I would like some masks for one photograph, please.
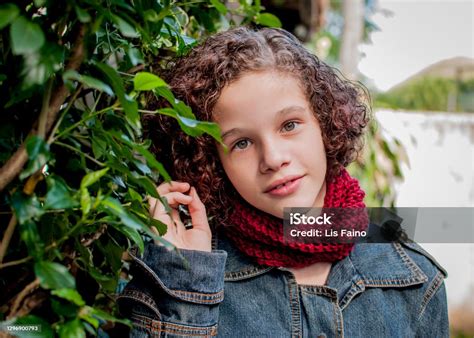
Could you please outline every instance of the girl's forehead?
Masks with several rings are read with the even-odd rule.
[[[299,106],[308,107],[308,102],[298,80],[292,76],[275,72],[260,72],[256,73],[250,73],[243,76],[223,89],[219,98],[214,108],[213,119],[217,121],[224,119],[240,117],[243,115],[250,118],[254,114],[266,112],[271,112],[276,113],[281,110],[292,106]]]

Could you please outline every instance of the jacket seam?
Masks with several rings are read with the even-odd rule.
[[[117,301],[121,299],[127,299],[139,302],[146,306],[155,312],[155,315],[156,313],[158,319],[161,320],[161,314],[153,299],[152,299],[143,293],[138,291],[131,291],[127,290],[116,298]]]
[[[335,328],[334,332],[337,332],[338,336],[342,338],[343,338],[344,334],[343,327],[343,319],[342,314],[339,307],[337,303],[337,299],[335,300],[331,300],[331,302],[333,306],[334,318]]]
[[[408,255],[399,243],[392,243],[394,248],[401,258],[405,266],[411,271],[414,276],[412,277],[380,279],[374,279],[364,278],[364,282],[366,286],[373,287],[402,287],[414,285],[426,282],[428,278],[419,267]]]
[[[254,268],[245,270],[235,271],[225,272],[224,276],[224,280],[230,282],[243,280],[261,275],[273,269],[273,267],[269,267],[265,268],[254,267]]]
[[[137,264],[142,267],[163,290],[170,295],[182,300],[186,301],[190,301],[196,303],[201,303],[216,304],[222,302],[224,290],[215,293],[211,293],[207,294],[187,291],[178,290],[174,290],[167,287],[156,274],[156,273],[149,268],[142,260],[135,256],[132,256]],[[188,294],[192,294],[192,297],[180,297],[180,294],[186,295]]]
[[[301,320],[300,305],[298,291],[298,286],[292,275],[287,278],[289,290],[290,309],[291,315],[291,337],[302,337],[301,324]],[[295,296],[294,294],[295,289],[297,294]]]
[[[427,277],[418,266],[408,255],[404,249],[402,247],[400,243],[393,243],[393,245],[402,258],[402,259],[407,266],[408,266],[411,271],[417,275],[417,277],[425,278],[427,281]]]
[[[337,291],[335,291],[326,286],[317,286],[299,285],[300,289],[301,288],[302,292],[312,294],[321,295],[326,296],[332,300],[337,300]]]
[[[161,332],[174,334],[178,334],[186,336],[215,336],[217,333],[217,324],[205,327],[194,327],[189,325],[172,323],[160,320],[156,320],[148,318],[148,317],[136,314],[132,314],[132,318],[135,325],[149,330],[154,333],[161,333]]]
[[[423,315],[428,304],[442,284],[444,278],[442,273],[438,271],[435,277],[431,282],[423,296],[422,304],[421,305],[420,312],[418,316],[418,320],[420,320]]]
[[[340,308],[342,312],[357,294],[364,292],[363,291],[365,290],[365,285],[363,281],[359,280],[353,284],[355,284],[355,288],[354,285],[353,285],[349,291],[348,291],[340,302]]]
[[[413,251],[424,256],[440,270],[444,276],[445,279],[448,275],[447,271],[442,267],[434,257],[421,247],[417,244],[413,243],[402,242],[401,244]]]
[[[261,275],[273,269],[274,267],[251,266],[244,269],[239,270],[235,271],[225,271],[224,276],[224,281],[229,282],[238,281],[243,280]],[[218,249],[218,242],[219,240],[217,232],[212,239],[212,249]]]
[[[368,280],[364,280],[364,284],[369,287],[403,287],[415,285],[422,283],[427,281],[427,278],[422,280],[414,278],[406,278],[404,279],[384,279],[378,280],[372,279]]]

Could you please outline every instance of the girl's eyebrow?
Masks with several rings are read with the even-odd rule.
[[[304,112],[305,108],[300,106],[294,105],[280,109],[276,114],[275,114],[277,118],[280,118],[292,112],[299,111]],[[232,136],[230,135],[238,133],[244,130],[240,128],[233,128],[221,134],[222,140],[223,140],[227,137]]]

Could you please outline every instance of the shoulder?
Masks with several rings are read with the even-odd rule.
[[[436,259],[418,244],[413,242],[414,243],[401,243],[402,247],[406,253],[420,268],[423,271],[428,275],[431,276],[438,274],[441,274],[445,279],[448,275],[447,272]]]
[[[354,248],[349,257],[350,261],[358,275],[358,281],[363,289],[372,295],[383,298],[384,304],[390,298],[389,304],[405,309],[403,312],[407,319],[407,323],[413,323],[413,328],[416,332],[416,336],[436,336],[445,337],[449,336],[449,330],[447,310],[447,300],[444,280],[447,275],[446,271],[429,253],[416,243],[358,243]]]
[[[405,299],[411,304],[409,308],[416,309],[418,320],[427,312],[433,312],[445,313],[447,309],[446,293],[444,283],[444,279],[447,275],[446,271],[429,253],[416,243],[361,243],[355,245],[354,249],[350,256],[350,260],[360,276],[361,281],[366,288],[396,288],[399,292],[392,294]]]
[[[417,243],[362,243],[356,244],[350,258],[356,269],[368,284],[383,280],[397,282],[400,286],[408,284],[416,284],[424,282],[428,282],[436,278],[443,279],[447,277],[447,272],[432,256]]]

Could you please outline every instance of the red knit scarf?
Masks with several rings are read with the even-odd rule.
[[[291,267],[297,268],[307,266],[317,262],[332,262],[337,261],[347,256],[353,248],[354,243],[303,243],[289,242],[283,238],[283,220],[274,216],[261,211],[244,202],[236,202],[235,210],[230,217],[230,226],[224,228],[227,235],[241,252],[252,258],[259,264],[268,266]],[[334,178],[331,182],[327,182],[326,192],[324,200],[324,208],[356,208],[361,211],[365,206],[363,200],[365,193],[360,187],[358,181],[350,176],[347,171],[343,168],[340,175]],[[360,217],[355,228],[364,230],[368,222],[360,222]],[[359,218],[362,213],[358,212]]]

